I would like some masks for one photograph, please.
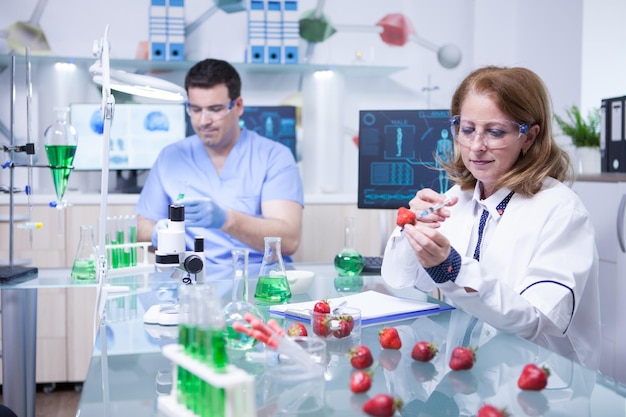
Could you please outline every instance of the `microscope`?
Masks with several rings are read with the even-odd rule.
[[[183,284],[189,285],[194,284],[203,284],[206,277],[204,247],[204,238],[200,237],[195,238],[193,251],[186,251],[185,235],[184,205],[174,203],[168,207],[168,227],[157,231],[157,249],[155,253],[155,264],[157,270],[163,272],[171,272],[171,277],[175,279],[181,279]],[[176,338],[176,331],[170,330],[168,326],[174,326],[178,325],[179,307],[178,302],[167,302],[153,305],[144,313],[144,324],[149,334],[156,338]]]
[[[204,237],[198,237],[195,238],[193,251],[187,251],[185,241],[185,224],[184,205],[174,203],[168,207],[168,227],[158,231],[157,240],[157,244],[158,248],[155,252],[155,262],[157,270],[163,272],[172,271],[172,277],[176,279],[182,279],[182,282],[186,284],[205,282],[205,270]]]

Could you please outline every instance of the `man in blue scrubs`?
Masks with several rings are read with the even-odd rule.
[[[157,231],[167,226],[168,206],[177,201],[185,205],[186,249],[192,251],[194,237],[204,236],[206,261],[215,264],[230,264],[232,248],[249,248],[251,263],[260,263],[263,257],[264,237],[275,236],[283,238],[281,248],[286,260],[297,250],[301,237],[303,201],[303,189],[299,170],[291,152],[286,146],[239,127],[239,119],[244,110],[240,75],[229,63],[214,59],[206,59],[194,65],[185,76],[185,87],[188,96],[187,111],[195,134],[163,149],[151,170],[136,206],[138,217],[138,241],[152,241],[152,246],[157,247]]]

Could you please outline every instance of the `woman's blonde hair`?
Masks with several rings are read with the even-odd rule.
[[[520,124],[538,125],[540,129],[535,141],[525,154],[521,154],[510,170],[497,181],[496,188],[508,188],[523,196],[532,196],[541,189],[543,180],[547,177],[552,177],[562,182],[573,180],[573,170],[569,156],[554,140],[552,132],[552,113],[549,94],[541,78],[533,72],[525,68],[512,68],[489,66],[473,71],[463,80],[455,92],[451,104],[451,115],[458,115],[463,102],[469,94],[488,95],[501,111]],[[448,162],[442,160],[442,164],[450,179],[464,189],[473,189],[478,181],[464,165],[458,148],[459,144],[455,141],[453,158]]]

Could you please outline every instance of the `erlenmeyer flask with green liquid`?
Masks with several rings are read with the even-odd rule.
[[[63,107],[54,108],[56,115],[56,121],[46,129],[44,133],[44,142],[58,202],[62,202],[72,168],[72,166],[77,147],[78,137],[76,130],[68,121],[69,112],[69,108]]]

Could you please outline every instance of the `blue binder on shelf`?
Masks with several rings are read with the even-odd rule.
[[[167,0],[151,0],[149,14],[149,56],[150,60],[165,61],[167,54]]]
[[[266,0],[251,0],[248,12],[248,50],[246,56],[246,62],[251,63],[266,63],[266,58],[265,52],[266,44]]]
[[[282,63],[287,64],[297,64],[299,61],[299,39],[300,41],[299,30],[298,3],[296,0],[284,0],[282,15],[283,56]]]

